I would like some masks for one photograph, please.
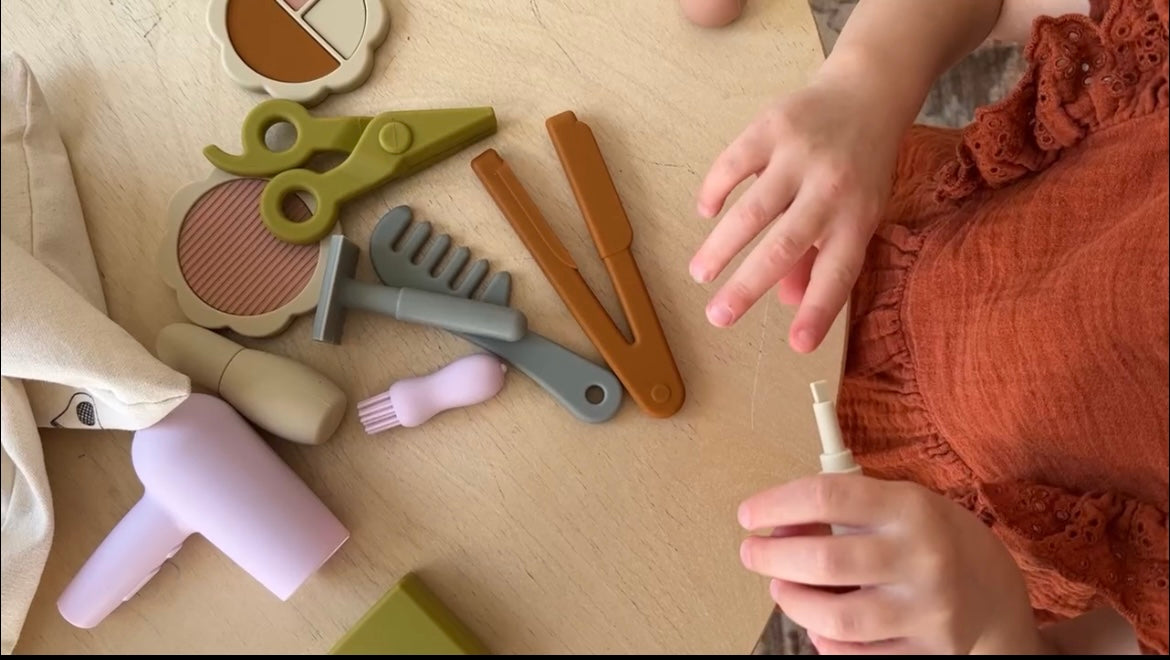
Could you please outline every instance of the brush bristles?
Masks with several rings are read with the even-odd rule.
[[[400,425],[389,390],[359,402],[357,408],[359,419],[367,434],[372,435],[396,427]]]

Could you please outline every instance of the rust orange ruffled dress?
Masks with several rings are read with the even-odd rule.
[[[961,131],[918,128],[909,133],[900,156],[894,195],[855,292],[848,359],[839,412],[858,459],[870,475],[920,482],[961,502],[988,523],[1014,554],[1028,579],[1034,607],[1043,619],[1068,617],[1107,605],[1131,620],[1146,651],[1168,652],[1168,427],[1170,340],[1168,297],[1168,149],[1167,0],[1127,0],[1094,7],[1093,15],[1039,19],[1027,52],[1031,65],[1018,89],[1000,104],[981,110],[972,125]]]

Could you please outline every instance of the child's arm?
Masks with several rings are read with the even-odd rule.
[[[1030,38],[1033,20],[1040,16],[1057,16],[1067,14],[1088,14],[1090,10],[1090,0],[1004,0],[999,18],[989,36],[992,40],[1009,42],[1024,43]]]
[[[698,212],[709,219],[720,212],[733,188],[754,175],[756,181],[725,214],[689,264],[692,275],[699,282],[712,282],[761,232],[768,232],[709,301],[706,316],[717,326],[733,325],[768,290],[777,286],[781,302],[800,305],[790,330],[789,344],[797,351],[810,351],[818,346],[847,300],[862,265],[866,249],[888,197],[900,136],[915,118],[932,83],[939,74],[986,39],[999,14],[1001,2],[994,0],[861,0],[828,59],[807,87],[774,103],[720,155],[705,178],[698,196]]]
[[[861,74],[874,85],[885,89],[879,98],[898,126],[904,127],[913,121],[935,79],[986,39],[997,22],[1002,6],[1010,5],[1014,1],[980,0],[862,0],[854,10],[824,66],[825,71]]]
[[[1106,608],[1092,611],[1078,617],[1049,626],[1040,632],[1054,654],[1069,655],[1140,655],[1141,651],[1134,629],[1125,618],[1112,609]]]

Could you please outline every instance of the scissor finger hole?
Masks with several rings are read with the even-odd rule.
[[[276,120],[266,126],[263,135],[264,142],[267,148],[272,151],[277,153],[287,151],[293,147],[297,139],[297,131],[295,126],[291,122],[283,120]]]
[[[279,202],[286,221],[295,224],[306,222],[316,216],[319,207],[317,198],[310,190],[303,188],[296,188],[286,191]],[[295,213],[291,211],[308,206],[309,213]]]

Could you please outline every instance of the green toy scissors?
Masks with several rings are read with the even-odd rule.
[[[497,124],[493,109],[488,107],[385,112],[371,117],[314,118],[304,107],[290,100],[274,99],[260,103],[247,114],[242,127],[242,155],[228,154],[214,145],[204,148],[204,155],[216,168],[241,176],[272,177],[261,195],[260,209],[263,222],[275,236],[289,243],[306,244],[318,242],[333,230],[341,204],[384,183],[416,173],[496,131]],[[311,218],[300,222],[289,219],[282,208],[285,198],[299,192],[313,197]],[[289,123],[297,133],[292,147],[277,152],[266,145],[265,134],[274,124]],[[302,167],[314,154],[339,151],[348,155],[342,163],[321,173]]]

